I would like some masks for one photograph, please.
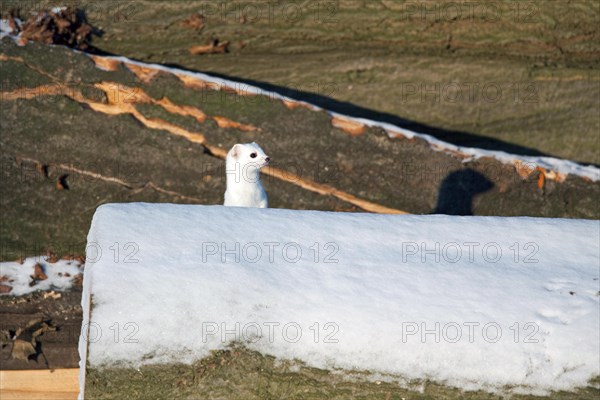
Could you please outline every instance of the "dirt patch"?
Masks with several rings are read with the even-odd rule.
[[[82,312],[80,304],[81,300],[81,287],[75,287],[69,292],[43,292],[39,291],[28,295],[16,297],[12,296],[0,296],[0,356],[2,360],[0,369],[9,370],[61,368],[78,368],[79,357],[77,347],[81,328]]]

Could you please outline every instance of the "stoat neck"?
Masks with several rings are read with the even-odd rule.
[[[227,162],[226,171],[226,176],[227,188],[237,187],[249,185],[248,186],[260,184],[260,169],[254,166],[250,165],[245,165],[243,166],[238,162],[233,163],[233,167],[231,167],[232,162]]]

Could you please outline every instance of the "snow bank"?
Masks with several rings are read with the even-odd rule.
[[[105,205],[98,208],[89,231],[83,305],[85,326],[89,326],[89,346],[80,341],[81,356],[92,367],[194,361],[236,340],[244,342],[250,348],[282,358],[297,358],[315,367],[368,370],[375,373],[391,373],[406,379],[429,379],[463,388],[494,390],[512,386],[521,391],[571,390],[599,374],[599,221],[524,218],[425,216],[404,216],[202,206],[133,204]]]

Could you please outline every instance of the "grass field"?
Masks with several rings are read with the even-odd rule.
[[[300,95],[337,109],[399,123],[432,133],[445,140],[464,145],[505,150],[513,153],[544,154],[600,165],[600,117],[597,111],[600,104],[600,33],[597,28],[600,18],[600,5],[594,1],[495,1],[491,2],[319,0],[298,1],[286,0],[273,5],[263,1],[207,2],[185,2],[145,1],[128,3],[120,8],[100,7],[95,3],[90,4],[90,20],[107,32],[94,42],[101,50],[146,61],[179,65],[186,68],[214,73],[284,90],[294,89]],[[207,44],[213,38],[230,42],[230,53],[193,56],[187,51],[192,45]],[[197,12],[205,15],[205,28],[199,31],[182,26],[180,21]]]
[[[216,351],[212,355],[192,365],[146,366],[139,369],[88,369],[86,393],[89,398],[106,400],[110,399],[183,398],[219,398],[236,400],[255,399],[290,399],[307,400],[328,399],[437,400],[498,400],[506,397],[501,394],[492,394],[481,391],[468,392],[427,381],[408,382],[394,376],[372,376],[364,371],[328,371],[308,367],[299,361],[287,360],[283,361],[248,350],[238,344],[226,350]],[[512,395],[510,399],[517,400],[555,399],[562,400],[586,400],[597,398],[599,390],[590,386],[575,393],[555,392],[548,396]],[[400,387],[397,382],[403,382]]]

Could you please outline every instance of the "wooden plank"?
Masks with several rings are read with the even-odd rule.
[[[78,381],[79,369],[74,368],[72,369],[40,370],[0,370],[0,399],[5,400],[76,400],[79,390],[79,383]]]

